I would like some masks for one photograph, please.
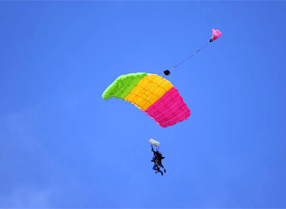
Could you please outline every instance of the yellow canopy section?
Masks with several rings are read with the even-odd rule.
[[[159,99],[168,91],[174,86],[167,80],[155,74],[148,74],[148,76],[146,76],[140,80],[140,81],[134,89],[128,94],[124,100],[125,100],[132,103],[138,107],[140,109],[145,111],[147,109],[152,105]]]

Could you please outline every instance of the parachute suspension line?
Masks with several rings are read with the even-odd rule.
[[[165,70],[164,73],[165,75],[169,75],[171,70],[172,70],[180,65],[193,56],[205,47],[210,43],[210,41],[207,43],[202,47],[194,53],[178,64],[173,67],[169,70]]]

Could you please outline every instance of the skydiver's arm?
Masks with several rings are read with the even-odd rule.
[[[152,150],[154,154],[155,152],[152,145],[151,146],[151,152]]]

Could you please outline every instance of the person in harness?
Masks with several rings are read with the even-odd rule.
[[[163,157],[161,152],[160,151],[156,151],[154,150],[152,144],[151,146],[151,151],[153,151],[153,156],[151,162],[154,162],[153,170],[155,170],[155,173],[160,172],[162,176],[163,174],[164,173],[160,170],[161,166],[164,170],[165,173],[166,171],[166,170],[162,164],[162,159],[166,158],[164,157]]]

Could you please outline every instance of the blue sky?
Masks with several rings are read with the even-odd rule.
[[[286,3],[277,1],[202,1],[106,1],[64,2],[0,2],[0,58],[0,155],[0,207],[101,208],[245,208],[264,207],[281,208],[286,207],[286,157],[285,150],[286,128],[286,93],[286,46],[285,37]],[[120,75],[138,72],[145,72],[161,75],[164,70],[172,67],[196,51],[210,39],[212,28],[222,30],[223,36],[209,45],[189,60],[175,69],[167,78],[179,91],[192,113],[188,120],[167,128],[162,128],[132,104],[116,99],[106,101],[101,98],[103,91]],[[162,176],[153,172],[151,160],[152,155],[148,142],[149,137],[160,141],[167,173]]]

